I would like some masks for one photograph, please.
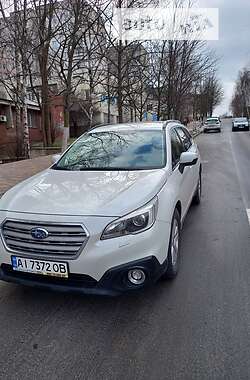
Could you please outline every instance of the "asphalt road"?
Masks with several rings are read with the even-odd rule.
[[[162,282],[141,294],[112,298],[87,297],[54,293],[0,283],[0,379],[9,379],[108,379],[150,379],[154,380],[191,379],[246,380],[250,378],[250,229],[246,210],[250,208],[250,133],[231,133],[230,122],[223,122],[223,132],[201,135],[197,138],[203,159],[203,197],[201,206],[191,208],[184,225],[181,252],[181,268],[178,278],[172,282]]]

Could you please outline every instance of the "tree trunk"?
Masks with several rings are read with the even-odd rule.
[[[16,150],[16,155],[18,158],[22,158],[24,154],[23,149],[23,130],[22,126],[21,107],[21,99],[22,95],[21,84],[21,69],[20,58],[18,49],[18,45],[15,45],[14,49],[15,59],[16,81],[15,105],[16,115],[15,114],[16,123],[16,141],[17,145]],[[18,25],[18,5],[16,0],[14,2],[14,7],[15,25]],[[18,32],[15,28],[15,38],[18,42]]]
[[[22,158],[24,154],[23,149],[23,130],[22,126],[21,107],[20,101],[21,95],[21,86],[19,68],[18,58],[16,56],[16,63],[17,77],[16,92],[15,113],[16,134],[16,141],[17,145],[16,150],[16,155],[18,158]]]
[[[16,154],[17,158],[22,158],[23,156],[23,133],[21,115],[21,109],[20,104],[16,103],[15,107],[16,115],[15,113],[16,135],[16,141],[17,145],[16,150]]]
[[[23,141],[24,145],[24,154],[25,158],[30,158],[30,144],[29,135],[28,118],[28,113],[27,106],[28,105],[24,104],[23,111],[23,121],[24,137]]]
[[[109,124],[111,120],[111,102],[110,95],[111,97],[110,88],[110,67],[108,62],[108,66],[107,81],[107,88],[108,104],[108,113],[107,118]]]
[[[42,50],[42,56],[40,57],[40,61],[41,83],[42,81],[41,91],[42,121],[43,138],[44,142],[44,146],[48,146],[52,144],[51,128],[50,121],[50,104],[49,93],[48,76],[47,63],[48,59],[48,55],[47,48],[46,48]]]
[[[118,119],[119,123],[122,123],[123,121],[123,101],[122,96],[123,98],[122,83],[122,41],[119,41],[119,44],[117,52],[117,71],[118,69],[117,76],[117,91],[118,97],[117,101],[118,113]]]
[[[130,111],[130,121],[133,122],[134,121],[133,114],[133,109],[131,106]]]
[[[94,114],[93,110],[93,106],[91,103],[89,110],[90,124],[90,128],[92,128],[93,124],[93,115],[94,117],[93,112]]]
[[[69,136],[70,120],[70,114],[69,107],[70,109],[69,95],[67,94],[65,94],[64,99],[64,126],[63,133],[62,148],[62,152],[63,152],[67,149]]]
[[[143,120],[143,112],[144,114],[143,109],[144,108],[140,107],[140,109],[139,118],[141,123]]]
[[[23,80],[22,99],[22,103],[23,111],[22,115],[23,129],[23,153],[25,158],[30,158],[30,141],[29,136],[28,117],[27,98],[27,80],[26,61],[25,63],[24,61],[22,70],[23,76]]]
[[[159,94],[157,101],[157,120],[160,120],[161,114],[161,101],[160,97],[161,97]]]

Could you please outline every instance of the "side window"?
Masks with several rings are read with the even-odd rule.
[[[179,162],[181,153],[182,153],[184,149],[181,141],[175,129],[172,129],[170,133],[171,141],[172,162],[172,168],[174,169]]]
[[[184,128],[182,128],[187,137],[187,139],[188,139],[190,143],[190,148],[194,143],[192,136],[188,130]]]
[[[189,131],[185,128],[182,128],[187,136],[190,140],[192,143],[193,141],[191,140],[193,140],[191,135]]]
[[[183,128],[179,127],[176,128],[176,129],[179,136],[181,140],[185,150],[186,151],[191,147],[192,143],[190,136],[188,136],[188,131],[186,134],[186,132]]]

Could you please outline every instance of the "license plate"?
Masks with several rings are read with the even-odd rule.
[[[27,258],[12,256],[11,258],[12,262],[12,266],[13,270],[17,271],[26,272],[43,275],[59,277],[64,278],[68,278],[68,268],[66,263],[43,260],[40,260]]]

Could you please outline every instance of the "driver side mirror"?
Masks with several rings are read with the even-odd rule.
[[[180,157],[179,168],[180,172],[183,173],[185,167],[188,166],[192,166],[196,164],[198,160],[198,154],[194,152],[183,152]]]

